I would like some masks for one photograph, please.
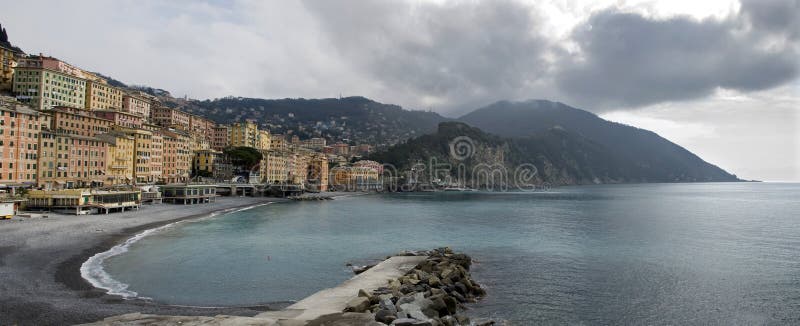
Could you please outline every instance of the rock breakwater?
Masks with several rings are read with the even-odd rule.
[[[449,248],[441,248],[433,250],[413,252],[409,251],[400,253],[401,256],[427,256],[429,257],[400,278],[389,280],[387,285],[370,292],[360,290],[358,296],[348,302],[344,312],[369,313],[374,314],[374,320],[383,324],[405,326],[413,325],[418,326],[428,325],[432,326],[479,325],[494,325],[493,321],[472,322],[462,312],[466,303],[475,302],[486,295],[486,291],[472,279],[469,272],[472,262],[471,256],[461,253],[455,253]]]

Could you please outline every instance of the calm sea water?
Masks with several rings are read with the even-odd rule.
[[[105,261],[104,268],[117,281],[129,285],[128,290],[164,303],[208,306],[257,304],[300,299],[325,287],[331,287],[353,276],[344,263],[369,261],[403,250],[449,246],[469,254],[479,261],[472,275],[488,288],[488,298],[472,306],[469,315],[511,320],[519,324],[541,323],[572,324],[800,324],[800,184],[727,183],[723,184],[664,184],[567,187],[539,193],[423,193],[357,196],[329,201],[274,204],[168,228],[131,245],[128,251]]]

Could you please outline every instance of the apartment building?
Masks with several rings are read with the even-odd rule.
[[[89,110],[121,110],[123,103],[123,91],[120,89],[107,84],[105,80],[99,80],[95,81],[91,80],[86,80],[85,101],[85,108]]]
[[[21,103],[10,98],[2,98],[0,102],[0,184],[9,185],[35,184],[37,176],[39,144],[39,140],[42,129],[46,129],[49,124],[49,115],[32,109]]]
[[[150,112],[150,122],[156,125],[167,128],[173,128],[188,131],[190,130],[190,124],[191,116],[190,114],[179,110],[161,106],[152,106]]]
[[[92,75],[55,58],[40,56],[31,56],[19,60],[14,70],[13,87],[13,92],[19,100],[39,110],[48,110],[55,106],[62,106],[78,108],[85,108],[86,92],[86,86],[87,80],[97,80],[96,76]]]
[[[127,93],[122,95],[122,111],[132,114],[138,115],[144,117],[145,119],[149,119],[151,115],[151,102],[146,97],[135,94]]]

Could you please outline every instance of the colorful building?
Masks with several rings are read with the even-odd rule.
[[[121,110],[123,103],[123,94],[122,90],[107,84],[106,81],[101,79],[97,81],[87,80],[86,83],[86,89],[85,108],[91,110]]]
[[[13,79],[14,73],[18,60],[24,56],[24,53],[18,48],[0,43],[0,91],[12,91],[13,87]]]
[[[32,109],[25,105],[10,98],[2,98],[0,102],[0,184],[7,185],[35,185],[37,176],[39,148],[39,140],[41,131],[49,125],[49,115]]]
[[[85,108],[86,92],[86,86],[87,80],[95,80],[97,77],[57,59],[51,57],[37,56],[32,56],[19,60],[14,71],[13,92],[19,100],[39,110],[48,110],[55,106],[62,106],[78,108]]]
[[[213,121],[206,118],[195,115],[189,115],[190,119],[189,124],[189,128],[188,130],[192,136],[197,137],[203,138],[210,144],[213,138],[213,130],[216,125]]]
[[[313,138],[301,141],[301,146],[305,148],[311,149],[319,151],[326,147],[326,139],[324,138],[317,137]]]
[[[180,131],[162,131],[164,148],[163,153],[163,172],[160,180],[165,183],[175,183],[188,182],[189,180],[194,155],[191,148],[191,139],[188,134]]]
[[[339,191],[369,191],[380,190],[382,187],[380,180],[378,171],[373,168],[364,166],[338,166],[330,169],[330,186]]]
[[[121,111],[101,109],[90,111],[94,116],[102,119],[112,121],[113,124],[130,128],[141,128],[145,121],[144,120],[145,118],[139,115]]]
[[[144,97],[136,94],[127,93],[122,95],[122,111],[133,114],[139,115],[145,118],[145,119],[149,119],[151,114],[151,101]]]
[[[309,187],[309,190],[318,191],[327,191],[329,183],[329,166],[327,156],[320,154],[314,154],[309,161],[309,164],[307,176],[307,183]]]
[[[259,144],[259,130],[255,121],[249,119],[244,122],[237,122],[231,125],[230,140],[231,146],[236,147],[245,147],[258,148]]]
[[[98,134],[109,132],[114,121],[102,118],[96,116],[86,109],[60,106],[56,106],[49,112],[52,116],[50,130],[59,133],[88,137],[92,137]]]
[[[269,150],[271,147],[271,136],[268,130],[259,130],[258,137],[258,143],[256,148],[260,150]]]
[[[68,189],[86,187],[95,187],[105,185],[107,175],[106,168],[108,152],[108,143],[95,137],[89,137],[53,132],[45,129],[41,134],[41,154],[38,160],[39,164],[37,185],[46,189]]]
[[[159,105],[150,107],[150,122],[157,125],[167,128],[173,128],[188,131],[190,130],[190,126],[191,114],[178,110]]]
[[[134,138],[134,178],[135,184],[151,184],[155,182],[152,175],[151,158],[153,147],[153,132],[148,130],[130,128],[119,126],[114,126],[113,130],[124,133]]]
[[[223,153],[212,149],[208,149],[204,150],[194,151],[194,158],[192,170],[194,171],[194,173],[199,175],[203,174],[207,176],[214,176],[219,174],[218,165],[224,161]]]
[[[292,159],[289,152],[283,151],[270,150],[262,152],[262,159],[260,167],[260,174],[263,182],[273,184],[285,184],[289,183],[292,172]]]
[[[116,131],[109,132],[111,133],[98,135],[95,137],[107,143],[108,149],[106,159],[106,164],[105,185],[110,185],[133,184],[134,172],[135,140],[132,136]]]
[[[226,148],[231,147],[230,136],[230,127],[225,125],[218,125],[213,128],[212,140],[211,144],[211,148],[218,151],[222,151]]]
[[[151,182],[155,183],[162,180],[164,165],[164,153],[165,147],[163,134],[160,129],[152,129],[152,134],[150,152],[150,159],[149,161]]]

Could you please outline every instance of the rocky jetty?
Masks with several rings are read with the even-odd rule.
[[[348,302],[344,312],[373,313],[375,321],[383,324],[405,326],[416,326],[493,325],[494,321],[470,322],[469,318],[460,313],[464,308],[465,303],[474,302],[486,294],[485,290],[471,278],[469,271],[472,261],[471,257],[462,253],[455,253],[449,248],[440,248],[428,251],[404,252],[398,255],[405,256],[427,256],[429,257],[401,278],[389,280],[388,284],[371,292],[359,291],[358,296]]]

